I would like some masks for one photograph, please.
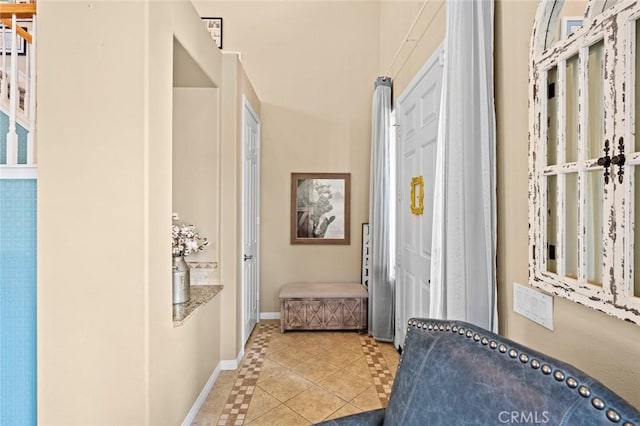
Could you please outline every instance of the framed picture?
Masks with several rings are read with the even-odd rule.
[[[564,39],[568,38],[573,32],[582,26],[583,22],[583,17],[577,16],[573,17],[561,17],[561,38]]]
[[[223,49],[223,18],[219,17],[203,17],[202,20],[214,41],[219,49]]]
[[[291,244],[335,244],[350,245],[350,173],[291,173]]]
[[[370,227],[368,223],[362,223],[362,244],[361,267],[361,283],[368,288],[369,283],[370,269]]]
[[[11,42],[12,36],[12,32],[11,28],[4,27],[4,41],[6,49],[6,54],[11,56],[12,52],[11,49],[12,45]],[[25,39],[20,36],[17,36],[17,55],[26,55],[26,43]],[[2,42],[0,39],[0,55],[2,50]],[[22,26],[22,29],[26,31],[28,29]]]

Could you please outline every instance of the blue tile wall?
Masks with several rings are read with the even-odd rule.
[[[0,180],[0,426],[8,426],[37,425],[36,365],[36,180]]]
[[[6,136],[9,126],[9,120],[8,115],[0,111],[0,164],[6,164]],[[26,157],[27,135],[28,133],[26,129],[16,122],[16,132],[18,135],[18,164],[26,164]]]

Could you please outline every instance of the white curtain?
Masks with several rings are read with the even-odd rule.
[[[430,315],[434,318],[463,320],[497,332],[496,279],[496,183],[495,160],[495,126],[493,72],[493,37],[494,5],[492,0],[447,0],[445,57],[436,167],[431,274]]]
[[[370,261],[369,305],[368,314],[369,332],[375,339],[383,341],[393,341],[394,333],[394,289],[393,264],[391,246],[392,227],[391,220],[391,211],[393,199],[390,186],[391,168],[390,126],[391,102],[391,79],[387,77],[379,77],[375,83],[372,112],[372,131],[370,181],[370,198],[369,213],[371,254]]]

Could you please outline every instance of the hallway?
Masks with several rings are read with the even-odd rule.
[[[369,336],[351,332],[294,332],[280,333],[278,321],[262,321],[255,328],[247,344],[242,364],[236,371],[222,371],[194,422],[193,426],[232,425],[308,425],[328,419],[386,406],[399,359],[398,353],[390,343],[376,342]]]

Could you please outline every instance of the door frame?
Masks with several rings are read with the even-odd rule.
[[[261,171],[261,121],[259,116],[251,104],[246,95],[242,95],[242,119],[241,117],[242,138],[240,163],[241,171],[241,226],[241,243],[240,243],[238,259],[240,271],[240,290],[239,295],[241,303],[240,315],[241,323],[242,345],[245,345],[250,335],[245,335],[245,288],[244,253],[245,231],[247,224],[245,221],[245,196],[247,189],[245,186],[245,172],[244,161],[246,136],[245,132],[246,114],[250,114],[256,121],[258,126],[256,147],[257,153],[257,164],[256,168],[257,180],[256,209],[258,214],[257,221],[256,246],[255,266],[257,270],[257,287],[256,296],[257,310],[256,315],[258,324],[260,321],[260,193]]]

